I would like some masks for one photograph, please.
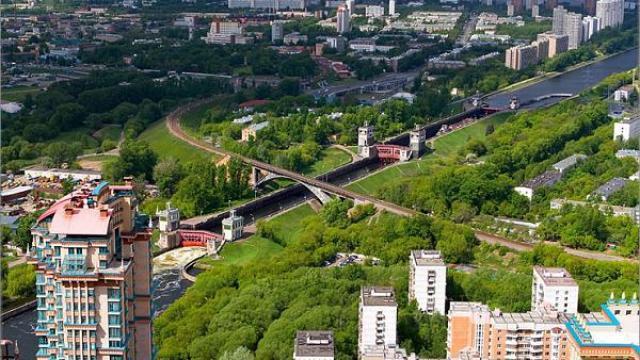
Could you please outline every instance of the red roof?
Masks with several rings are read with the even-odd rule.
[[[240,104],[239,105],[240,108],[243,108],[254,107],[268,104],[272,101],[268,100],[263,100],[258,99],[254,100],[251,100],[244,102]]]

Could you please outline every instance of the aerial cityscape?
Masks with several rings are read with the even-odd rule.
[[[638,0],[99,0],[15,0],[1,4],[0,159],[1,309],[0,360],[132,360],[136,359],[305,360],[640,360],[640,88],[639,13]]]

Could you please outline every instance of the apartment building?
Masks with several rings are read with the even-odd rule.
[[[589,16],[585,16],[582,21],[582,25],[583,41],[587,41],[596,33],[600,30],[600,18]]]
[[[361,293],[359,309],[359,337],[358,342],[359,354],[363,357],[370,353],[378,352],[386,347],[396,347],[397,341],[397,304],[393,287],[366,286],[361,289]]]
[[[533,311],[542,309],[549,306],[558,311],[573,314],[577,314],[578,293],[579,287],[568,271],[563,268],[555,268],[538,266],[534,266],[533,271],[532,292],[531,307]]]
[[[334,341],[334,336],[332,331],[298,331],[295,338],[293,360],[334,360],[335,356]]]
[[[537,41],[545,40],[548,41],[547,58],[553,57],[568,50],[568,35],[563,35],[555,34],[551,32],[546,32],[537,35]]]
[[[624,118],[620,121],[617,121],[614,123],[613,140],[628,141],[640,135],[640,115],[635,115],[635,116]]]
[[[499,310],[491,311],[486,305],[475,302],[451,302],[448,316],[447,351],[447,359],[475,359],[556,360],[568,360],[567,339],[564,324],[568,319],[568,315],[547,309],[522,313],[503,313]]]
[[[624,18],[624,0],[598,0],[596,4],[596,17],[601,18],[601,28],[612,27],[616,27],[622,25]]]
[[[348,33],[351,29],[350,18],[350,12],[347,8],[343,6],[339,6],[337,10],[337,14],[336,18],[337,24],[337,32],[340,34]]]
[[[524,69],[530,66],[538,63],[538,47],[534,44],[530,45],[521,45],[510,48],[506,50],[505,61],[505,66],[513,69],[518,70]]]
[[[125,185],[110,185],[106,182],[86,186],[60,199],[40,216],[32,229],[33,242],[29,254],[29,263],[36,265],[37,326],[34,331],[38,339],[37,359],[87,359],[91,360],[150,359],[152,354],[151,325],[152,308],[151,303],[151,280],[152,268],[150,242],[150,232],[147,228],[148,219],[136,213],[137,202],[131,181],[126,181]]]
[[[446,275],[447,269],[441,255],[440,251],[419,250],[411,251],[410,258],[409,293],[408,296],[410,301],[415,299],[418,304],[418,308],[422,311],[430,314],[437,313],[445,316],[446,288]]]
[[[582,15],[577,13],[569,12],[562,6],[558,6],[553,11],[553,15],[552,32],[556,34],[568,36],[568,49],[576,49],[583,41]]]

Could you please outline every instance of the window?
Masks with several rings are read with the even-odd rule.
[[[88,296],[92,297],[95,296],[95,289],[91,288],[89,289],[88,290]]]
[[[56,246],[54,247],[55,255],[56,256],[60,256],[61,254],[61,248],[60,246]]]
[[[120,303],[116,302],[110,302],[108,305],[108,311],[111,312],[118,312],[121,310]]]
[[[109,337],[112,338],[120,338],[121,336],[121,329],[119,328],[109,328]]]
[[[109,315],[109,325],[117,325],[121,324],[121,317],[118,315]]]
[[[75,248],[68,248],[67,251],[69,255],[74,255],[75,253]]]
[[[108,254],[108,247],[104,246],[100,246],[102,247],[99,247],[99,254]]]
[[[120,347],[121,347],[121,341],[109,341],[109,347],[113,348]],[[122,360],[122,357],[116,358],[113,357],[115,356],[111,356],[111,359],[113,360],[118,359]]]
[[[99,263],[99,268],[104,269],[107,267],[107,261],[105,260],[100,260]]]
[[[120,289],[118,288],[109,288],[108,291],[108,298],[111,299],[116,299],[120,298]]]

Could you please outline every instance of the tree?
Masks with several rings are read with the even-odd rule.
[[[46,149],[45,153],[50,159],[54,167],[55,166],[59,166],[63,163],[72,163],[82,152],[82,146],[77,142],[72,143],[62,142],[54,142],[49,145]]]
[[[58,106],[49,121],[49,126],[55,128],[62,130],[68,130],[81,126],[87,112],[83,106],[76,103],[66,103]]]
[[[12,241],[13,237],[14,237],[12,231],[8,226],[3,225],[1,226],[0,227],[0,245],[5,245]]]
[[[64,195],[71,193],[73,191],[75,183],[74,183],[73,179],[69,178],[65,179],[62,182],[63,191]]]
[[[120,156],[116,161],[110,162],[105,165],[104,173],[106,177],[114,181],[119,180],[126,176],[131,176],[136,177],[141,176],[148,180],[152,180],[153,176],[153,169],[157,161],[157,156],[145,141],[127,140],[122,145],[120,152]]]
[[[171,197],[176,191],[178,183],[184,176],[184,172],[180,163],[176,158],[170,157],[166,157],[156,164],[153,170],[153,177],[160,192],[165,197]]]
[[[32,265],[26,264],[23,264],[12,267],[8,272],[6,279],[6,294],[11,297],[22,298],[34,295],[35,291],[35,282],[36,276]]]
[[[324,205],[321,211],[321,215],[324,220],[325,224],[330,226],[341,227],[346,227],[350,222],[348,215],[348,210],[353,206],[353,202],[351,200],[347,200],[333,199]]]
[[[31,213],[21,217],[18,222],[18,226],[16,230],[16,235],[14,239],[15,245],[19,247],[24,251],[26,250],[31,243],[32,239],[31,232],[31,228],[35,223],[40,213]]]
[[[240,347],[233,351],[234,352],[225,351],[220,358],[220,360],[251,360],[255,359],[253,354],[250,350],[245,347]]]

